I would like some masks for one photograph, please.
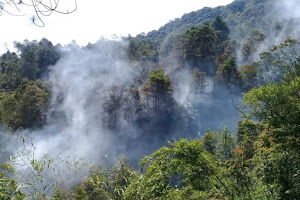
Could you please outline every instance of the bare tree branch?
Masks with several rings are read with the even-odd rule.
[[[53,13],[66,14],[70,14],[76,11],[77,9],[77,0],[72,0],[74,8],[65,10],[58,9],[61,2],[60,0],[0,0],[0,15],[3,15],[4,13],[15,16],[23,16],[26,14],[22,11],[21,7],[30,7],[32,8],[34,12],[34,16],[32,17],[32,21],[36,26],[43,27],[45,26],[45,24],[42,17],[49,16]]]

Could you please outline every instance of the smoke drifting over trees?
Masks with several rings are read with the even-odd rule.
[[[280,4],[270,0],[236,1],[226,7],[208,8],[185,15],[180,19],[173,21],[156,31],[134,37],[125,37],[115,41],[101,39],[95,43],[81,48],[74,43],[66,46],[54,45],[46,39],[39,41],[27,41],[15,43],[18,53],[8,52],[1,56],[0,107],[1,132],[0,142],[4,157],[0,177],[9,187],[0,192],[5,198],[14,197],[21,200],[27,194],[32,198],[75,199],[194,199],[271,199],[297,199],[299,195],[299,118],[299,44],[296,40],[300,29],[297,23],[299,16],[295,9],[300,7],[298,1],[284,1]],[[282,9],[282,15],[273,16],[279,5]],[[267,20],[271,23],[265,30],[261,28]],[[65,173],[68,168],[72,168],[76,175]],[[208,16],[205,22],[200,17],[204,12]],[[141,175],[136,169],[141,159]],[[24,183],[29,178],[33,180],[33,184]],[[56,180],[46,187],[43,183]],[[254,21],[262,17],[261,24]],[[90,176],[82,181],[81,176]],[[47,169],[53,169],[48,175]],[[15,176],[16,172],[23,176]]]

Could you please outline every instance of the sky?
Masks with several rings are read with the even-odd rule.
[[[172,20],[176,18],[180,18],[183,14],[198,10],[204,7],[215,7],[221,5],[226,5],[234,0],[150,0],[77,0],[77,9],[74,13],[66,15],[58,14],[54,13],[47,17],[42,17],[46,27],[41,28],[32,24],[31,19],[33,15],[33,10],[25,7],[20,7],[20,12],[9,7],[11,12],[18,14],[22,14],[24,16],[14,16],[4,13],[0,17],[0,23],[2,28],[0,40],[0,49],[11,48],[13,41],[22,41],[26,39],[31,40],[39,40],[45,37],[54,43],[67,44],[74,40],[80,45],[85,45],[89,42],[94,43],[102,37],[111,38],[115,35],[118,36],[126,36],[130,34],[134,36],[140,33],[155,30]],[[62,0],[59,9],[63,11],[67,9],[71,10],[74,6],[74,0]]]

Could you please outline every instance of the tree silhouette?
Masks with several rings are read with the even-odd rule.
[[[44,27],[45,25],[44,20],[43,22],[43,17],[48,16],[49,16],[53,13],[65,14],[69,14],[75,12],[77,9],[77,0],[69,0],[73,2],[73,7],[70,11],[69,9],[64,10],[58,5],[62,4],[60,0],[0,0],[0,15],[7,14],[17,16],[24,16],[25,14],[24,9],[28,8],[32,8],[34,12],[34,15],[31,20],[36,25],[40,27]]]

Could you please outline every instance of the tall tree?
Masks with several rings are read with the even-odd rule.
[[[228,40],[230,32],[229,28],[228,27],[226,22],[224,22],[221,16],[217,16],[213,22],[212,23],[213,28],[217,31],[218,42],[221,43],[224,41]]]
[[[210,56],[214,56],[214,50],[217,39],[217,33],[210,23],[204,23],[203,25],[198,27],[194,27],[187,31],[183,34],[184,50],[185,57],[189,59],[195,59],[199,58],[202,59],[206,59]]]
[[[165,75],[164,70],[160,69],[155,69],[149,73],[149,76],[142,89],[143,93],[149,98],[151,98],[152,104],[152,109],[155,110],[165,109],[168,104],[170,99],[170,95],[172,91],[172,87],[170,79],[168,75]]]
[[[240,81],[240,78],[239,73],[237,69],[236,58],[232,56],[230,58],[225,61],[224,62],[223,64],[219,65],[216,76],[215,78],[217,82],[228,86],[235,86],[239,85]]]
[[[104,120],[107,127],[114,130],[117,129],[118,121],[121,117],[121,108],[124,102],[124,89],[123,87],[113,86],[108,90],[107,89],[106,94],[103,106],[103,109],[104,111],[107,115]]]
[[[33,80],[47,76],[49,71],[49,67],[53,65],[58,61],[60,57],[60,53],[58,48],[54,46],[53,46],[51,42],[44,38],[39,42],[35,41],[30,41],[26,40],[22,43],[19,42],[15,44],[16,49],[19,51],[20,55],[20,61],[22,72],[22,77],[24,78],[28,78],[29,80]]]

